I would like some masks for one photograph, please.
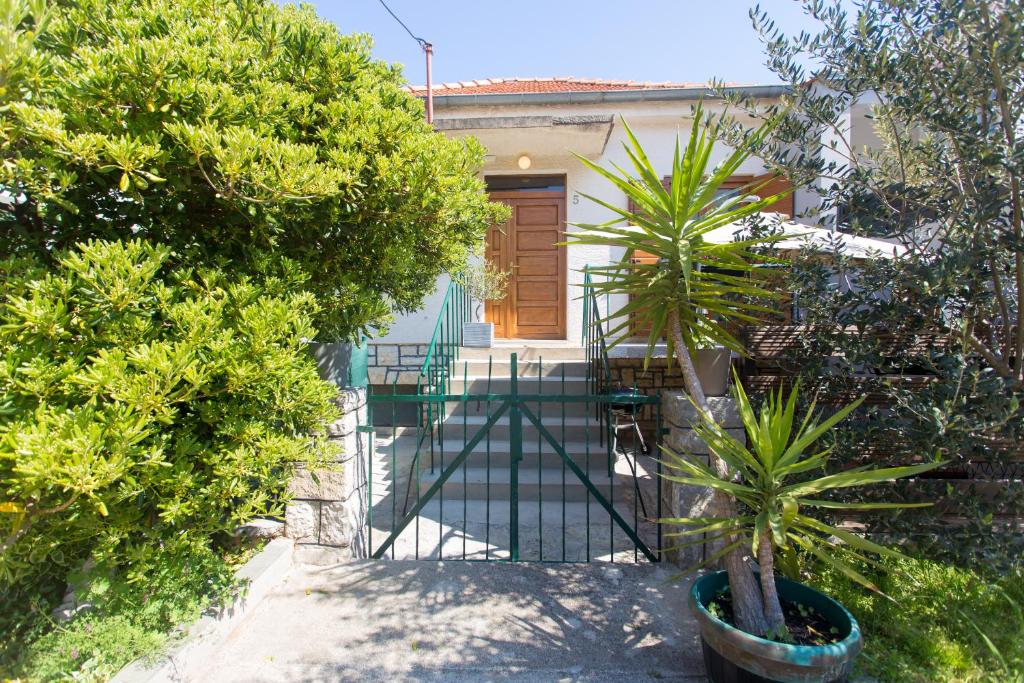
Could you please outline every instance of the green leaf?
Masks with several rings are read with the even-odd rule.
[[[826,476],[813,481],[794,485],[784,488],[779,492],[794,497],[801,497],[827,490],[839,488],[844,488],[891,481],[929,471],[946,464],[946,461],[909,466],[873,469],[856,468],[846,472]]]

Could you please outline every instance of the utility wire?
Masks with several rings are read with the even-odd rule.
[[[428,44],[426,40],[415,35],[409,28],[391,9],[384,0],[378,0],[380,3],[399,25],[423,48]]]

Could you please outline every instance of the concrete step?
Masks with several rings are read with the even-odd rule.
[[[580,395],[587,392],[587,380],[585,375],[566,376],[564,380],[560,375],[556,377],[549,376],[518,379],[516,388],[520,394],[557,394]],[[507,375],[503,377],[482,375],[465,375],[457,374],[452,377],[449,394],[507,394],[511,392],[511,380]]]
[[[564,430],[560,416],[557,420],[545,412],[543,419],[545,426],[557,440],[597,443],[601,430],[598,420],[594,416],[584,417],[573,416],[565,418]],[[465,422],[465,430],[471,440],[482,426],[487,422],[488,418],[482,415],[470,415],[463,419],[459,418],[457,423],[453,422],[456,418],[450,418],[444,429],[446,435],[462,435]],[[507,411],[489,430],[491,441],[509,440],[509,417]],[[403,426],[401,427],[376,427],[376,433],[389,436],[408,436],[417,434],[417,426]],[[538,431],[524,415],[523,422],[523,436],[524,444],[531,440],[536,443]],[[528,406],[535,412],[535,406]]]
[[[517,367],[519,377],[536,377],[540,375],[546,377],[559,378],[563,372],[568,377],[585,377],[587,373],[587,362],[583,360],[555,360],[544,356],[538,360],[518,360]],[[489,371],[493,377],[511,377],[511,364],[507,355],[493,357],[490,361],[486,359],[461,359],[453,364],[452,377],[462,377],[464,372],[471,376],[487,376]]]
[[[518,494],[520,500],[535,501],[539,500],[575,502],[584,502],[593,498],[585,484],[570,471],[552,468],[540,469],[521,467],[518,473]],[[446,481],[442,488],[446,499],[507,500],[511,498],[511,471],[507,468],[489,468],[465,467],[458,470]],[[596,489],[606,498],[610,497],[613,483],[605,470],[592,470],[586,475]],[[425,494],[440,476],[440,468],[433,473],[427,472],[421,473],[419,483],[421,494]]]
[[[402,436],[392,440],[389,430],[379,430],[374,445],[378,461],[383,465],[387,465],[394,454],[396,463],[401,463],[407,468],[411,466],[417,440],[414,435]],[[511,445],[509,440],[493,440],[489,443],[485,440],[478,444],[467,458],[466,463],[468,467],[486,467],[488,462],[492,468],[509,467],[511,460]],[[572,460],[584,470],[606,466],[608,456],[606,447],[595,439],[588,444],[584,441],[563,443],[563,448]],[[536,468],[539,462],[545,467],[562,468],[562,458],[546,440],[539,442],[535,438],[523,441],[520,468]],[[466,446],[461,429],[447,429],[443,447],[445,461],[450,463]],[[431,453],[431,442],[424,440],[421,450],[421,472],[423,467],[429,468]],[[441,445],[435,442],[433,446],[434,461],[439,467],[441,459]],[[555,437],[560,437],[557,431]]]
[[[540,358],[546,360],[584,360],[586,356],[584,347],[570,345],[564,342],[553,342],[549,345],[527,344],[503,344],[488,348],[460,347],[458,352],[460,361],[465,360],[485,360],[489,358],[508,360],[512,353],[516,353],[519,360],[536,360]]]
[[[537,415],[551,431],[560,430],[561,418],[563,414],[567,417],[584,417],[589,414],[593,420],[597,419],[599,406],[594,403],[579,401],[553,402],[535,402],[527,402],[528,407]],[[471,392],[467,401],[450,401],[445,403],[443,415],[447,418],[446,422],[461,429],[463,416],[485,416],[494,413],[501,404],[497,400],[492,402],[473,400]]]

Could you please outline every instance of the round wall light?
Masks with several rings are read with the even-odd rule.
[[[524,154],[519,157],[517,162],[518,166],[521,170],[526,170],[530,168],[532,164],[532,160],[528,155]]]

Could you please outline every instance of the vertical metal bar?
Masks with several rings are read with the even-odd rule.
[[[398,376],[397,372],[392,384],[391,418],[392,428],[391,468],[392,490],[392,501],[391,532],[393,533],[396,525],[397,509],[397,498],[400,487],[399,476],[397,465],[397,404],[396,397]],[[395,544],[392,544],[392,559],[395,559]]]
[[[639,453],[637,449],[636,436],[636,431],[631,429],[631,442],[633,462],[632,473],[633,478],[634,504],[634,530],[639,536],[639,515],[638,506],[641,493],[638,477],[639,463],[638,459]],[[639,406],[634,404],[632,408],[633,416],[634,420],[638,419],[638,412]],[[639,549],[634,543],[634,563],[638,563]],[[636,390],[634,385],[634,395],[636,395]]]
[[[518,475],[519,461],[522,457],[522,414],[518,396],[518,374],[517,353],[513,352],[510,359],[511,369],[511,387],[510,406],[511,410],[509,418],[510,428],[510,558],[513,562],[519,561],[519,544]]]
[[[435,452],[433,415],[434,409],[434,405],[432,401],[427,401],[427,425],[430,448],[430,473],[433,475],[435,471]],[[436,382],[436,369],[437,361],[436,356],[431,359],[430,379],[430,394],[433,395],[437,393]]]
[[[544,554],[543,491],[543,458],[541,450],[542,446],[542,438],[539,430],[537,436],[538,464],[537,470],[538,510],[539,559],[539,561],[543,561]],[[541,355],[538,359],[537,391],[540,396],[543,391],[543,360]],[[537,408],[537,414],[540,419],[543,419],[543,402],[538,401]]]
[[[588,477],[590,476],[590,423],[591,413],[589,399],[584,407],[584,413],[585,423],[584,427],[585,449],[585,471]],[[591,558],[590,512],[590,492],[588,488],[586,494],[585,509],[586,561],[589,562]]]
[[[368,426],[372,429],[369,433],[369,446],[367,455],[368,459],[367,494],[367,525],[368,533],[367,544],[368,554],[372,556],[374,551],[373,544],[373,462],[375,450],[373,423],[373,405],[368,400],[367,411]]]
[[[447,358],[443,357],[445,363],[441,366],[442,380],[442,399],[438,405],[437,411],[437,421],[438,443],[441,473],[445,471],[445,457],[444,428],[447,409],[447,402],[445,398],[449,391]],[[444,524],[444,485],[438,491],[439,510],[438,519],[438,560],[443,560]],[[443,344],[442,348],[447,350],[447,345]]]
[[[614,441],[612,432],[610,404],[606,403],[604,412],[606,420],[606,427],[608,431],[605,439],[606,443],[609,484],[609,496],[608,498],[610,506],[614,508],[614,476],[613,457]],[[609,520],[609,555],[611,563],[615,563],[614,545],[615,525],[610,517]]]
[[[490,496],[491,490],[491,434],[489,429],[486,436],[486,500],[485,523],[485,560],[490,560],[490,514],[491,500]],[[489,353],[488,366],[487,393],[488,397],[486,401],[486,415],[489,420],[491,413],[491,402],[490,398],[491,388],[491,380],[493,356]]]
[[[462,559],[466,560],[466,543],[468,519],[467,510],[468,484],[468,457],[463,463],[463,523],[462,546]],[[463,446],[468,440],[468,412],[469,408],[468,395],[468,363],[464,363],[463,367],[464,371],[463,376]]]
[[[416,424],[417,425],[414,458],[416,474],[416,503],[418,507],[422,493],[421,478],[421,466],[420,451],[423,437],[421,417],[418,413]],[[419,560],[420,542],[420,515],[417,515],[415,523],[414,559]],[[416,404],[419,414],[420,408],[420,403]],[[432,438],[431,440],[431,449],[432,447]]]
[[[462,359],[462,348],[465,314],[465,290],[461,282],[459,286],[460,294],[458,298],[459,303],[458,328],[456,336],[456,360]]]
[[[562,491],[562,504],[561,508],[562,516],[562,561],[566,562],[566,464],[562,459],[561,487]],[[564,448],[566,444],[566,410],[565,369],[566,364],[564,361],[561,366],[561,440]]]
[[[656,520],[660,520],[663,516],[662,485],[662,461],[660,448],[662,436],[662,407],[660,399],[656,405],[656,427],[653,453],[655,457],[656,467]],[[663,552],[662,548],[663,544],[662,529],[660,522],[656,522],[657,550],[656,550],[659,562],[663,560]]]

